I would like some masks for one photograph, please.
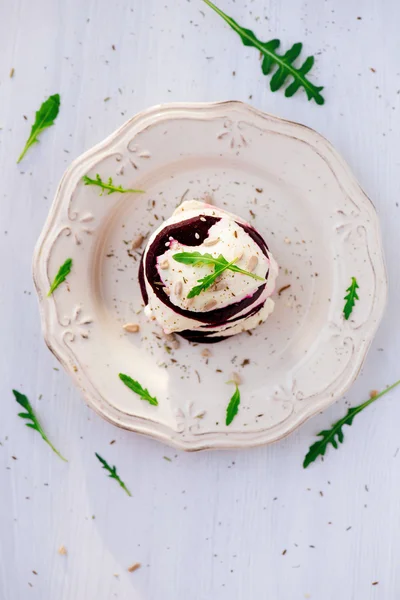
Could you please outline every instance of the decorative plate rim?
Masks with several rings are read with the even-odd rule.
[[[195,103],[182,102],[156,105],[138,113],[126,122],[104,140],[94,146],[73,161],[64,174],[57,188],[56,194],[34,252],[33,261],[33,277],[38,296],[43,335],[47,345],[66,370],[82,393],[87,404],[98,414],[113,424],[125,429],[149,436],[171,445],[176,448],[188,451],[223,448],[254,447],[277,441],[286,437],[306,421],[332,404],[345,394],[359,374],[383,315],[387,297],[387,279],[378,216],[372,202],[365,193],[342,158],[327,139],[313,129],[299,123],[268,114],[240,101],[231,101]],[[45,254],[45,243],[63,200],[62,190],[67,180],[79,171],[86,172],[83,168],[100,152],[112,147],[115,142],[133,127],[143,122],[144,126],[136,134],[147,128],[152,117],[156,122],[158,114],[166,115],[180,111],[188,118],[196,111],[210,112],[210,119],[214,118],[212,111],[223,109],[232,110],[239,109],[254,118],[284,126],[288,126],[307,135],[315,136],[320,142],[318,150],[335,174],[335,165],[329,164],[327,154],[338,163],[360,200],[369,204],[374,217],[369,227],[373,230],[373,240],[378,251],[375,258],[379,263],[382,284],[376,288],[373,304],[374,318],[371,322],[363,324],[366,330],[355,357],[353,367],[346,380],[326,398],[295,413],[282,422],[253,434],[251,439],[244,441],[239,435],[243,436],[243,432],[197,434],[196,440],[187,441],[165,425],[151,420],[123,413],[108,405],[112,409],[106,411],[101,401],[93,397],[93,390],[100,394],[89,381],[84,385],[73,369],[68,355],[52,336],[49,325],[49,306],[45,293],[47,282],[44,276],[50,256]]]

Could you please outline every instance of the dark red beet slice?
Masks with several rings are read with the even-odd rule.
[[[265,301],[260,304],[255,307],[254,307],[248,312],[240,316],[228,320],[224,323],[219,324],[221,325],[229,325],[237,321],[241,320],[246,319],[255,314],[264,306],[265,302]],[[201,327],[205,329],[214,327],[214,325],[212,324],[208,324]]]
[[[186,330],[186,331],[179,332],[175,333],[188,341],[201,344],[202,343],[212,344],[226,340],[234,336],[228,336],[230,335],[225,336],[207,337],[212,335],[209,333],[202,333],[204,332]]]
[[[139,283],[143,300],[146,306],[148,303],[148,296],[145,283],[144,274],[144,262],[143,260],[144,252],[141,257],[138,274]]]
[[[180,332],[176,333],[188,341],[199,343],[214,343],[222,341],[233,336],[230,335],[211,337],[214,332],[209,332],[202,330],[187,330]],[[265,301],[247,313],[247,314],[242,317],[238,317],[228,322],[232,323],[235,321],[247,318],[254,315],[261,310],[265,303]],[[206,328],[211,326],[204,326],[206,330]]]

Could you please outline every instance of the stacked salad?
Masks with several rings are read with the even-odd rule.
[[[190,341],[203,342],[217,342],[244,331],[252,329],[266,320],[274,308],[274,302],[270,297],[274,291],[278,270],[278,266],[261,235],[243,219],[209,204],[192,200],[184,202],[175,210],[171,218],[164,222],[151,236],[142,257],[139,273],[139,279],[147,317],[158,322],[166,334],[177,333]]]

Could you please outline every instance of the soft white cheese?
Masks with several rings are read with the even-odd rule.
[[[166,226],[195,217],[208,216],[215,216],[221,219],[209,229],[208,236],[198,247],[186,246],[171,238],[168,242],[164,253],[157,260],[157,269],[165,290],[169,296],[171,303],[180,308],[198,313],[226,307],[254,294],[263,282],[246,275],[225,270],[215,284],[190,300],[187,296],[190,290],[198,284],[198,280],[213,272],[214,268],[209,265],[185,265],[174,260],[174,254],[182,252],[194,252],[207,253],[217,258],[221,253],[227,261],[235,261],[235,265],[245,270],[250,270],[255,274],[263,278],[269,269],[267,284],[262,294],[254,303],[235,316],[235,318],[247,313],[253,308],[260,305],[267,299],[263,308],[256,314],[246,319],[236,321],[231,325],[227,324],[206,329],[218,335],[231,335],[255,327],[266,319],[273,310],[275,304],[269,297],[274,291],[276,278],[278,274],[278,267],[270,252],[268,259],[263,253],[260,248],[250,236],[237,222],[248,225],[244,220],[218,208],[198,201],[186,201],[174,211],[173,215],[150,237],[145,253],[144,260],[148,249],[156,237]],[[181,315],[162,303],[146,280],[146,288],[150,299],[144,313],[150,318],[155,319],[163,328],[165,333],[177,332],[185,330],[204,330],[204,323]]]

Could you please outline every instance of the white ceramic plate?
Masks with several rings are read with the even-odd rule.
[[[384,309],[387,288],[377,214],[341,158],[324,138],[306,127],[267,115],[237,101],[212,104],[174,104],[155,107],[134,117],[110,137],[75,161],[64,175],[34,256],[34,276],[39,296],[45,338],[49,346],[77,384],[89,405],[112,423],[188,450],[223,447],[243,447],[272,442],[290,433],[306,419],[325,408],[341,396],[357,376]],[[170,349],[156,324],[145,321],[137,276],[140,251],[130,251],[130,242],[138,235],[150,234],[183,199],[201,199],[211,195],[215,204],[247,219],[262,233],[281,268],[277,287],[291,286],[277,296],[275,313],[250,336],[245,333],[210,347],[211,357],[202,357],[203,345],[192,345],[182,340],[178,349]],[[146,190],[144,195],[127,194],[99,195],[99,188],[83,186],[82,176],[98,174],[126,188],[136,187]],[[225,424],[225,411],[234,387],[226,384],[234,371],[242,377],[240,412],[228,428]],[[147,404],[125,387],[117,376],[122,371],[137,380],[160,400],[158,408]],[[343,319],[344,296],[353,275],[359,280],[359,299],[349,321]],[[59,266],[69,257],[74,260],[72,272],[50,299],[45,296]],[[128,335],[121,326],[128,322],[140,323],[140,333]]]

